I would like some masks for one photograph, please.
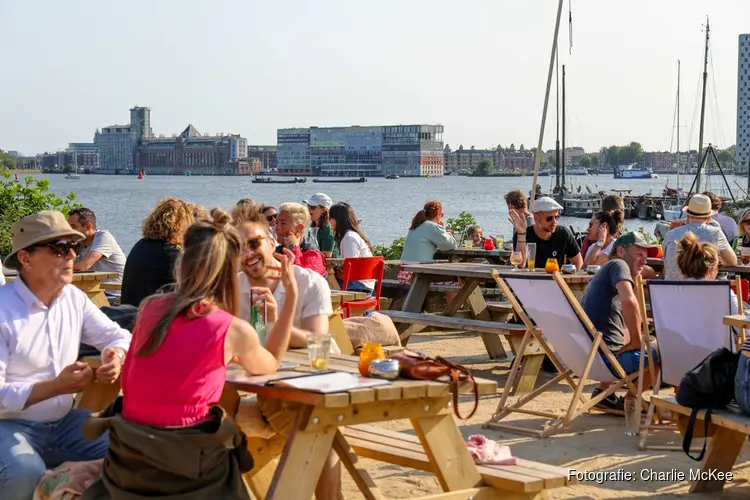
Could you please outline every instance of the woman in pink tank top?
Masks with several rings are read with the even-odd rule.
[[[175,293],[147,298],[141,307],[133,333],[133,339],[122,370],[122,419],[131,425],[172,430],[186,429],[186,437],[181,438],[181,446],[199,434],[221,433],[215,424],[218,416],[221,426],[234,424],[217,405],[224,386],[228,362],[239,362],[247,372],[258,375],[274,373],[287,350],[298,294],[292,266],[295,258],[288,250],[278,256],[280,277],[287,294],[286,301],[276,317],[266,319],[274,324],[263,347],[251,325],[235,316],[239,311],[237,278],[244,245],[225,210],[215,209],[211,212],[212,220],[200,220],[188,228],[184,237],[184,253],[176,269]],[[115,425],[110,429],[110,448],[104,469],[107,488],[126,475],[111,469],[126,466],[132,469],[132,444],[129,440],[127,454],[117,457],[122,436],[118,437]],[[234,451],[227,443],[225,431],[221,443],[214,443],[213,453],[226,453],[228,459]],[[148,454],[154,451],[144,447],[142,469],[155,467]],[[195,449],[201,466],[222,461],[204,459],[207,450]],[[185,450],[181,447],[175,462],[184,459]],[[174,477],[171,464],[164,476]],[[200,478],[213,477],[201,470]],[[160,477],[152,471],[144,477]],[[193,476],[195,471],[186,471],[185,476]],[[231,474],[216,477],[236,477]],[[125,491],[128,485],[118,485]],[[206,446],[204,438],[199,446]]]

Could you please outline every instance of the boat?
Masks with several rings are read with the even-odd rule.
[[[76,180],[78,180],[82,178],[81,174],[72,172],[71,173],[67,173],[65,176],[65,179]]]
[[[145,177],[145,172],[143,170],[139,170],[137,177],[137,179],[141,180],[142,179]]]
[[[565,168],[565,174],[568,175],[584,176],[589,174],[588,170],[586,168],[578,166],[579,167],[569,167]]]
[[[252,183],[269,184],[287,184],[306,183],[308,179],[295,177],[291,179],[273,179],[269,177],[256,177],[251,180]]]
[[[399,179],[399,175],[397,174],[390,174],[385,176],[385,179]],[[451,173],[449,172],[444,175],[450,175]]]
[[[313,179],[312,183],[363,183],[368,181],[364,176],[359,178],[339,179]]]
[[[640,167],[636,163],[625,166],[621,166],[615,169],[614,178],[619,179],[649,179],[653,178],[653,171],[649,168]]]

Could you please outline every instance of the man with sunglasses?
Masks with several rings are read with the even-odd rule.
[[[527,243],[535,243],[537,248],[535,262],[535,268],[545,268],[546,263],[549,258],[556,258],[560,267],[564,264],[565,257],[580,270],[583,264],[580,248],[571,231],[566,227],[558,225],[560,211],[563,207],[550,197],[542,197],[535,200],[533,207],[534,225],[529,228],[525,217],[520,211],[513,209],[509,210],[509,219],[514,228],[513,243],[515,250],[525,255]]]
[[[96,377],[99,383],[113,383],[119,376],[131,339],[130,333],[105,316],[81,290],[71,284],[76,250],[85,236],[70,226],[62,213],[55,211],[43,211],[23,218],[12,225],[13,250],[3,263],[6,267],[18,270],[18,279],[0,289],[0,472],[0,496],[5,500],[30,499],[38,482],[48,468],[54,468],[66,461],[86,461],[104,458],[108,445],[107,435],[93,441],[84,440],[80,427],[90,412],[72,408],[74,395],[82,390]],[[85,363],[76,361],[81,340],[102,351],[102,366],[95,371]]]

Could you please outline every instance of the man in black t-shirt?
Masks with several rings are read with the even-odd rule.
[[[580,252],[580,248],[571,231],[563,226],[558,226],[559,214],[563,207],[550,197],[542,197],[534,201],[533,210],[534,226],[528,227],[525,217],[521,213],[515,210],[510,210],[510,221],[514,228],[513,244],[515,250],[521,252],[526,256],[526,243],[536,243],[535,268],[544,268],[549,258],[555,258],[562,267],[565,257],[579,269],[583,266],[583,259]]]

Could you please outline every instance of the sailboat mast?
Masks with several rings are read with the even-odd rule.
[[[677,102],[677,136],[676,140],[677,146],[677,188],[679,191],[680,183],[680,60],[678,60],[678,69]]]
[[[708,54],[710,30],[708,17],[707,16],[705,42],[703,79],[702,86],[702,97],[700,122],[699,141],[699,145],[698,156],[700,162],[703,158],[704,122],[705,122],[705,107],[706,99],[707,77]],[[699,164],[696,182],[696,193],[700,192],[701,176],[702,164]]]
[[[562,65],[562,139],[561,158],[562,156],[561,169],[562,185],[565,186],[565,147],[566,143],[565,138],[566,124],[565,113],[566,109],[565,102],[566,88],[565,84],[566,74],[565,65]]]
[[[555,159],[556,166],[555,170],[556,174],[556,183],[555,192],[559,194],[560,188],[560,116],[560,103],[559,80],[559,58],[556,50],[556,150]]]

